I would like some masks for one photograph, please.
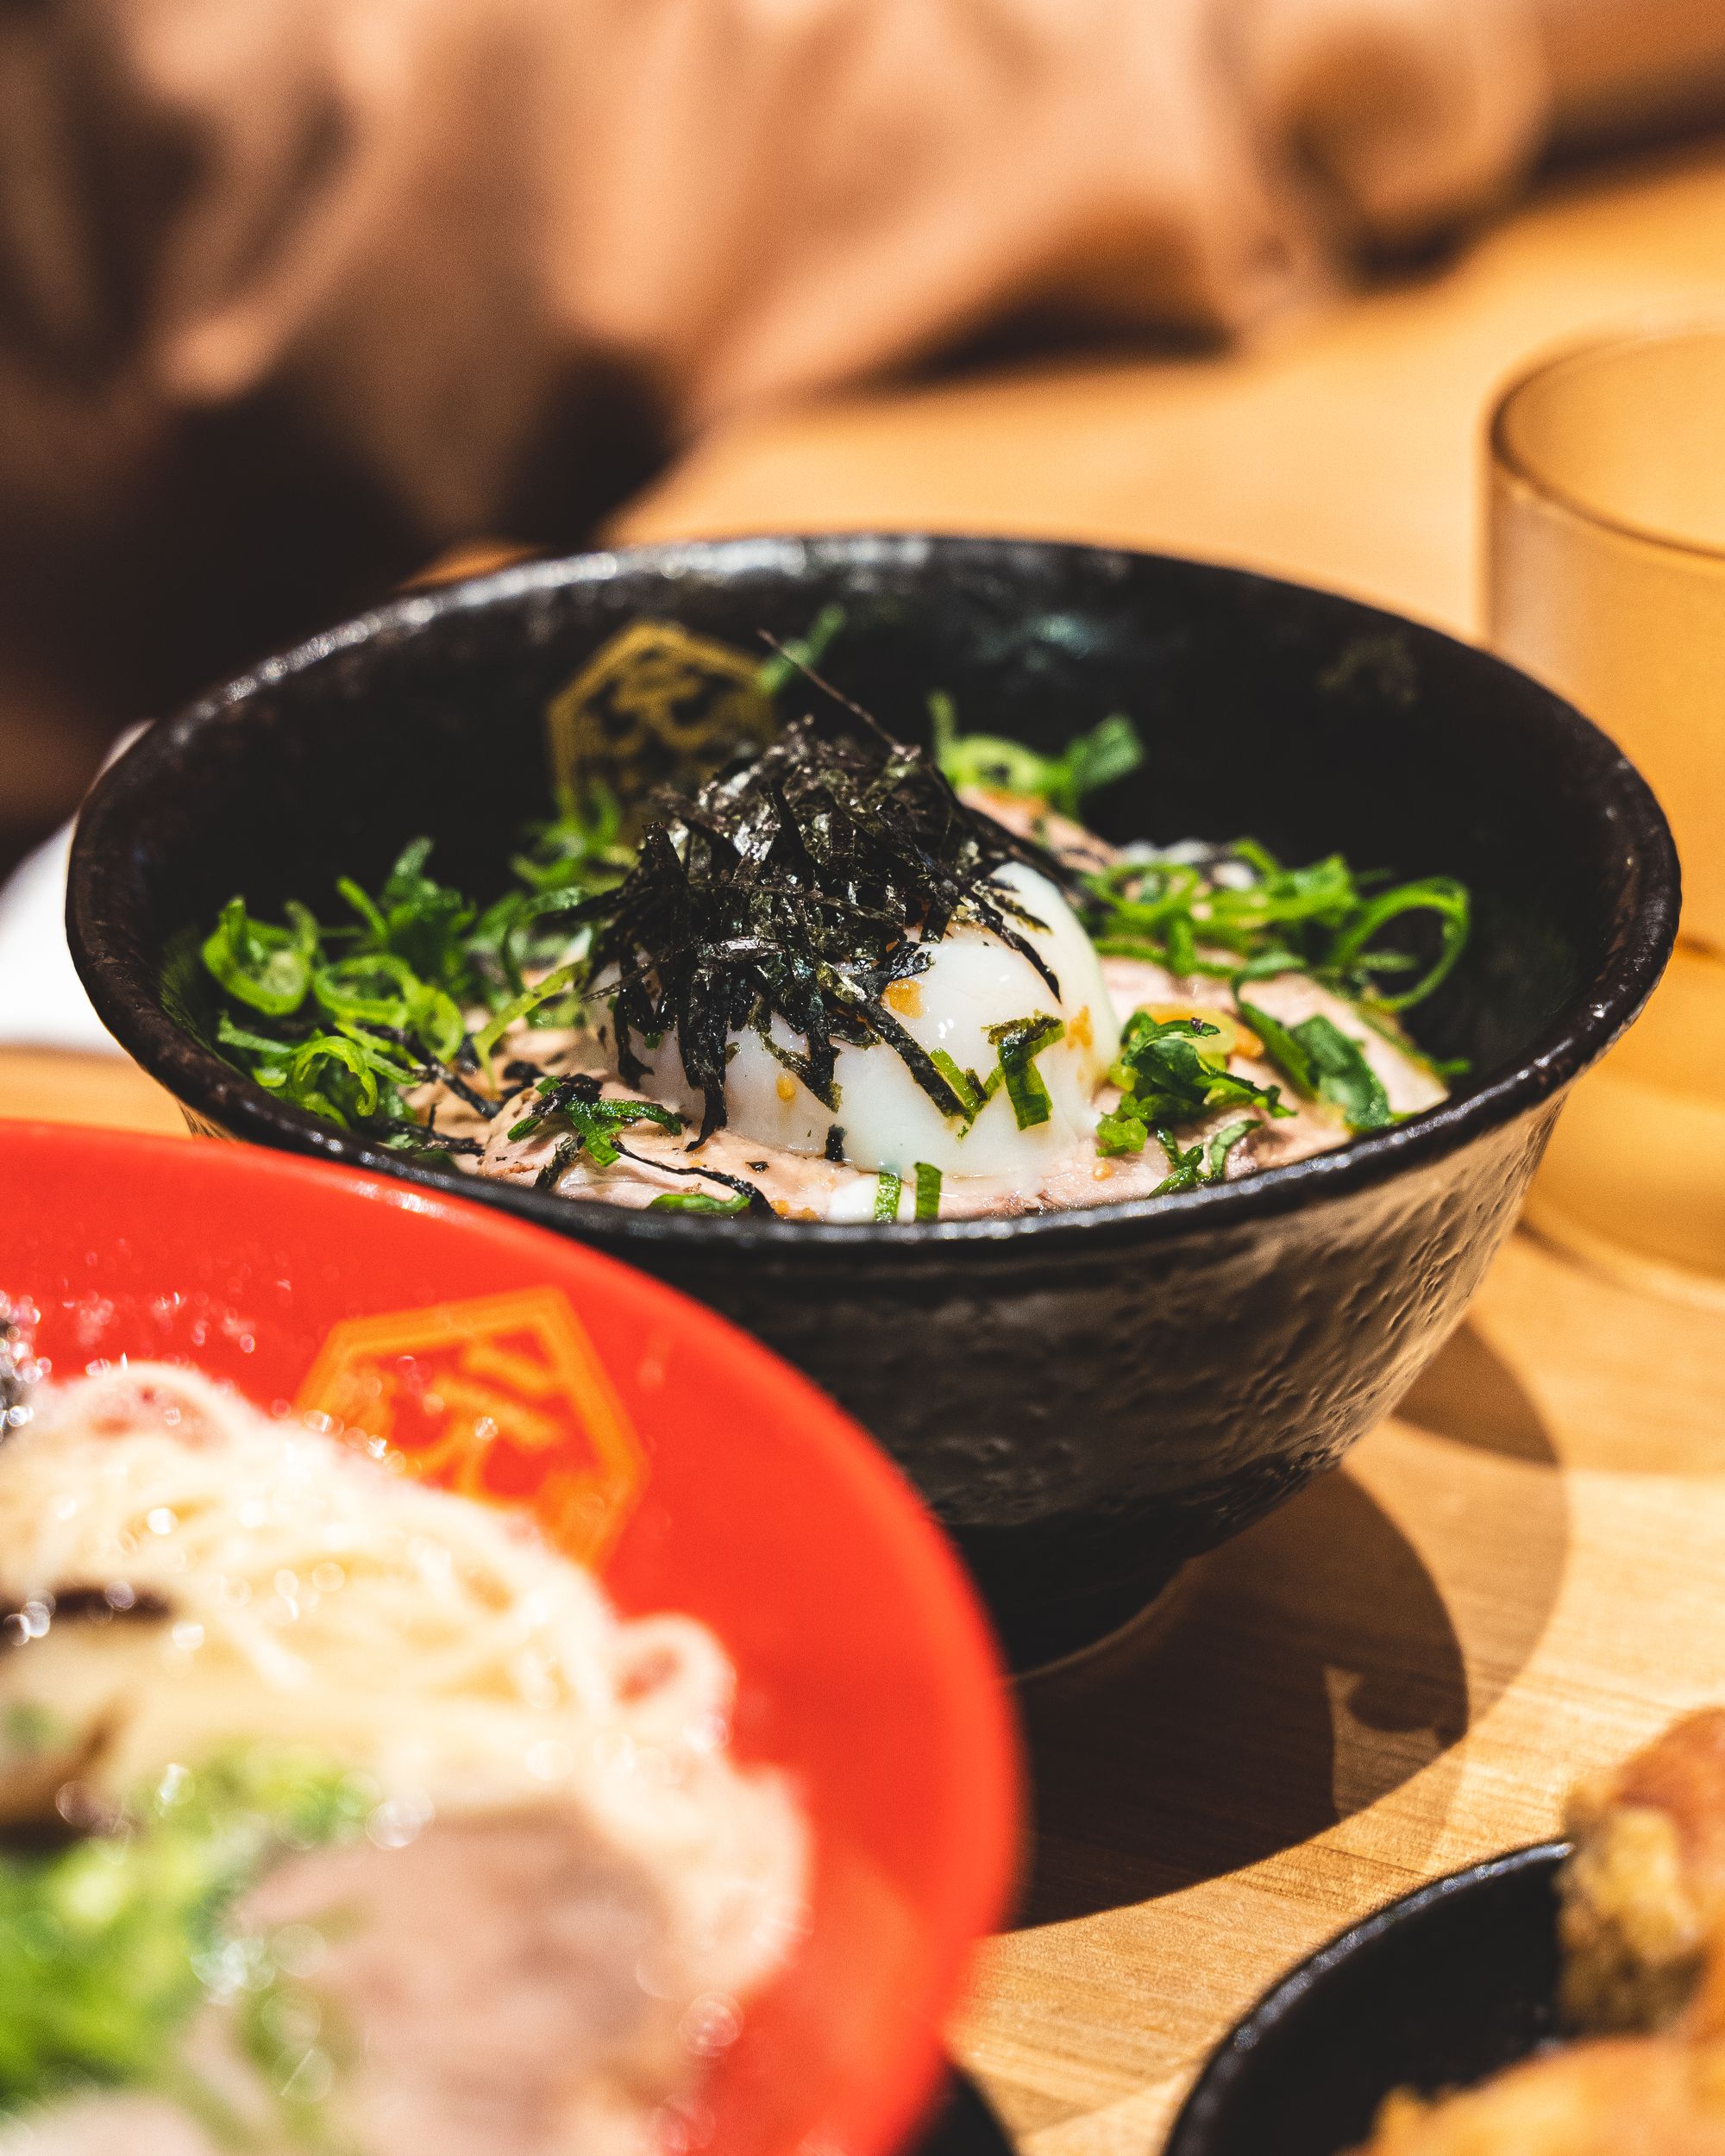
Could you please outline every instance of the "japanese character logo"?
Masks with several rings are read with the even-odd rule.
[[[545,1288],[342,1321],[333,1326],[300,1389],[296,1406],[390,1446],[417,1476],[481,1501],[529,1507],[559,1548],[595,1567],[609,1551],[645,1485],[649,1463],[590,1341],[561,1292]]]
[[[637,621],[608,642],[549,705],[547,714],[553,775],[561,789],[576,797],[599,783],[628,811],[668,777],[688,785],[706,775],[744,743],[768,743],[776,729],[771,705],[758,685],[761,661],[667,623]]]

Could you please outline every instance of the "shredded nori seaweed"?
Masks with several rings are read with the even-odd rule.
[[[584,1150],[599,1167],[611,1166],[620,1154],[614,1135],[618,1129],[648,1122],[678,1136],[685,1127],[682,1117],[656,1101],[604,1098],[600,1079],[587,1072],[539,1079],[524,1115],[511,1125],[507,1135],[511,1143],[539,1133],[548,1126],[560,1127],[562,1133],[552,1158],[540,1172],[535,1187],[553,1188]]]
[[[427,1151],[480,1158],[486,1152],[485,1144],[478,1139],[442,1132],[435,1128],[435,1115],[423,1123],[407,1119],[382,1119],[378,1125],[380,1134],[392,1140],[403,1139]]]
[[[718,1183],[747,1198],[749,1212],[776,1218],[776,1210],[762,1191],[745,1180],[719,1170],[699,1167],[676,1168],[661,1159],[649,1159],[632,1151],[618,1141],[616,1149],[619,1154],[641,1166],[686,1178],[693,1177]]]
[[[1008,862],[1021,861],[1070,889],[1073,872],[961,800],[927,752],[895,740],[873,718],[810,674],[826,705],[786,725],[773,745],[738,755],[691,796],[660,795],[635,868],[620,885],[580,908],[594,927],[590,976],[612,1004],[619,1070],[635,1086],[648,1075],[632,1044],[675,1031],[686,1080],[705,1101],[700,1141],[724,1123],[727,1046],[736,1034],[751,1029],[823,1105],[835,1110],[837,1047],[881,1043],[896,1053],[944,1115],[963,1118],[966,1106],[939,1069],[881,1003],[884,991],[928,964],[928,948],[958,922],[982,926],[1026,958],[1058,1000],[1059,983],[1023,930],[1044,926],[993,877]]]
[[[487,1121],[494,1119],[500,1111],[502,1102],[486,1097],[467,1082],[455,1068],[447,1064],[431,1066],[432,1075],[441,1078],[445,1086],[475,1112]]]

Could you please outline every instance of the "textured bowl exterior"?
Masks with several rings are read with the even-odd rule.
[[[728,1313],[801,1369],[823,1368],[828,1389],[891,1450],[955,1535],[1020,1656],[1042,1658],[1113,1628],[1149,1599],[1186,1557],[1236,1532],[1327,1466],[1393,1404],[1458,1318],[1512,1224],[1555,1108],[1545,1108],[1443,1163],[1272,1220],[1190,1229],[1136,1248],[1096,1236],[1052,1266],[1010,1244],[825,1270],[819,1297],[799,1292],[798,1265],[739,1269],[707,1261],[667,1275]]]
[[[75,847],[67,924],[81,975],[116,1037],[181,1099],[194,1125],[461,1190],[642,1265],[753,1331],[821,1383],[894,1454],[961,1544],[1019,1660],[1045,1659],[1109,1628],[1148,1598],[1184,1557],[1226,1537],[1338,1457],[1404,1388],[1458,1319],[1512,1221],[1565,1087],[1631,1020],[1656,981],[1675,935],[1678,874],[1664,818],[1634,769],[1587,721],[1522,676],[1452,639],[1339,598],[1219,568],[1098,548],[909,536],[713,542],[543,564],[397,605],[273,661],[147,735],[103,778],[85,809]],[[421,1169],[280,1106],[211,1051],[162,979],[173,945],[238,889],[260,908],[380,872],[408,837],[432,832],[442,874],[473,888],[500,878],[515,828],[543,803],[544,704],[622,623],[651,615],[746,645],[756,627],[792,636],[832,599],[850,617],[830,670],[901,731],[917,728],[928,687],[952,689],[964,719],[1051,748],[1110,708],[1132,710],[1152,743],[1147,768],[1108,798],[1102,824],[1114,837],[1256,834],[1296,859],[1333,845],[1407,874],[1458,873],[1480,898],[1475,949],[1427,1012],[1437,1047],[1471,1056],[1477,1074],[1443,1109],[1316,1159],[1210,1190],[1059,1215],[873,1228],[629,1213]]]

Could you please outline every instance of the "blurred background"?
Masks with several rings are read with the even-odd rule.
[[[1470,629],[1480,417],[1493,385],[1534,346],[1640,311],[1708,303],[1725,278],[1725,11],[1721,0],[0,0],[0,874],[70,811],[119,730],[431,567],[593,540],[872,524],[1032,531],[1164,547],[1302,574]]]

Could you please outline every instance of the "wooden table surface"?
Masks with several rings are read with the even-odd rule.
[[[1138,1630],[1094,1658],[1024,1688],[1039,1835],[1021,1921],[987,1950],[958,2042],[1029,2156],[1147,2156],[1209,2045],[1272,1977],[1341,1924],[1431,1874],[1549,1832],[1570,1777],[1624,1751],[1677,1710],[1725,1694],[1725,1314],[1647,1300],[1517,1236],[1460,1331],[1402,1407],[1333,1476],[1188,1573]],[[1445,273],[1378,293],[1231,359],[1071,364],[852,398],[739,428],[711,444],[624,519],[622,535],[914,523],[1108,537],[1250,561],[1350,588],[1462,626],[1470,622],[1476,436],[1488,388],[1531,347],[1645,306],[1684,306],[1716,291],[1725,261],[1725,151],[1687,154],[1555,190]],[[166,1097],[124,1064],[16,1053],[0,1056],[0,1112],[173,1129]]]

